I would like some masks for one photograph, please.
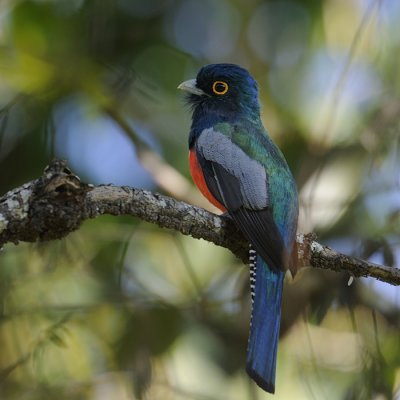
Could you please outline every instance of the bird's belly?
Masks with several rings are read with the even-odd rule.
[[[206,183],[202,170],[199,164],[197,159],[195,150],[193,148],[189,152],[189,165],[192,178],[194,182],[200,191],[211,203],[225,213],[227,211],[225,207],[215,198],[209,190]]]

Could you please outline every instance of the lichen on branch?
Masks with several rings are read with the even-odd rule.
[[[79,178],[71,172],[63,160],[54,160],[45,170],[41,177],[6,193],[0,200],[0,246],[9,243],[47,241],[59,239],[78,229],[85,220],[105,214],[114,215],[130,215],[165,228],[172,229],[195,238],[200,238],[231,250],[240,259],[247,263],[248,243],[229,217],[216,215],[203,209],[163,195],[139,189],[109,185],[92,186],[81,182]],[[298,234],[297,239],[300,266],[309,266],[341,272],[346,272],[355,277],[369,276],[394,285],[400,285],[400,269],[376,264],[339,253],[316,242],[313,234]]]

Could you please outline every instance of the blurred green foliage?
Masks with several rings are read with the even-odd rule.
[[[88,182],[124,184],[178,193],[175,183],[166,176],[161,190],[154,176],[141,166],[134,151],[142,141],[187,179],[187,137],[190,115],[176,88],[181,81],[195,76],[199,67],[206,63],[235,62],[248,68],[259,82],[264,124],[284,152],[297,179],[301,200],[300,231],[316,231],[320,240],[343,252],[393,266],[399,261],[399,182],[400,48],[400,3],[396,0],[247,0],[3,0],[0,4],[0,184],[1,194],[39,175],[52,156],[65,157],[75,172]],[[250,382],[244,371],[249,315],[248,271],[225,250],[129,218],[104,217],[86,223],[79,231],[58,243],[6,245],[0,256],[0,399],[262,399],[264,394]],[[277,399],[390,399],[400,395],[399,289],[363,278],[348,286],[348,275],[306,269],[286,285],[277,376]]]

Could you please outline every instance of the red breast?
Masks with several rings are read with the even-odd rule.
[[[189,152],[189,163],[191,175],[193,180],[200,191],[211,203],[225,213],[227,211],[225,207],[215,198],[209,190],[206,184],[202,170],[199,164],[197,159],[195,150],[191,149]]]

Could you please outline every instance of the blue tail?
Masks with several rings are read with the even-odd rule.
[[[252,294],[252,312],[250,328],[250,333],[248,345],[246,369],[249,375],[261,388],[270,393],[274,393],[275,389],[275,381],[277,350],[279,337],[281,313],[281,305],[284,275],[284,271],[271,271],[260,255],[255,258],[255,251],[250,249],[250,278]]]

